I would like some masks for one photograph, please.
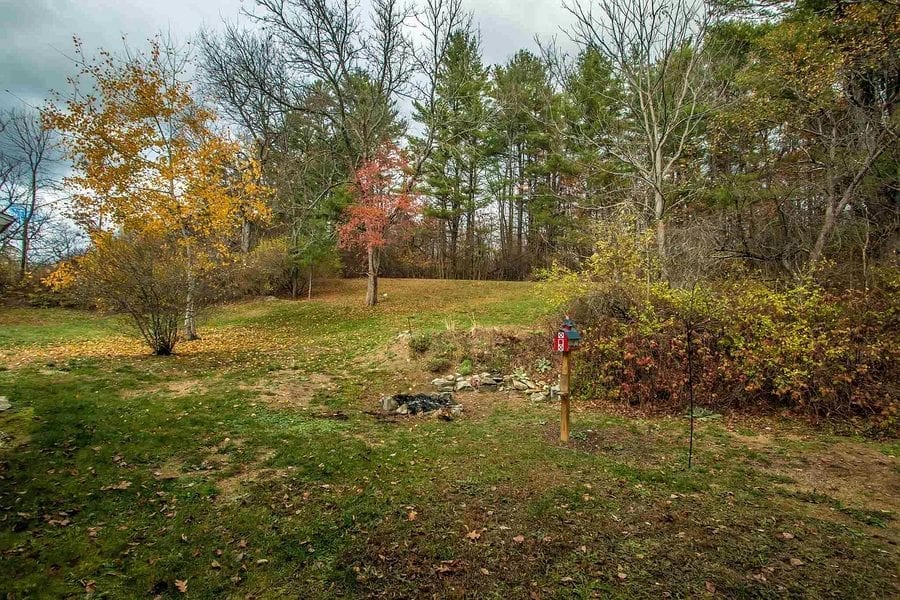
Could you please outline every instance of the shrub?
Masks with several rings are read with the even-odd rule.
[[[291,290],[291,273],[292,265],[287,238],[283,237],[263,238],[257,246],[247,253],[240,255],[224,274],[228,284],[226,296],[235,298],[259,295],[274,295]]]
[[[411,336],[408,343],[411,350],[417,354],[424,354],[432,347],[432,336],[427,333],[419,333]]]
[[[185,314],[185,301],[189,287],[188,266],[182,251],[162,237],[151,234],[121,236],[107,235],[83,256],[63,264],[46,279],[53,288],[74,290],[82,296],[87,303],[94,302],[98,307],[128,314],[144,339],[156,355],[168,355],[172,353],[178,339],[179,326]],[[195,301],[200,302],[199,288],[195,288]]]
[[[467,358],[462,361],[460,365],[459,370],[460,375],[464,376],[468,376],[472,374],[473,370],[473,365],[471,360]]]
[[[448,358],[438,356],[437,357],[433,357],[427,361],[426,366],[427,370],[432,373],[442,373],[447,371],[451,368],[452,364]]]

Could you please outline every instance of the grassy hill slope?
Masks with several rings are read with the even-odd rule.
[[[0,390],[14,405],[0,416],[0,590],[15,597],[212,598],[448,597],[452,598],[691,597],[888,597],[897,592],[897,446],[840,438],[784,422],[712,420],[699,423],[694,470],[686,472],[684,419],[630,419],[575,407],[571,447],[556,442],[557,406],[505,393],[463,395],[464,416],[449,422],[428,417],[384,418],[376,414],[381,393],[420,387],[428,376],[407,352],[403,333],[477,327],[529,328],[547,312],[529,283],[384,280],[385,299],[373,311],[362,307],[363,281],[331,282],[314,301],[254,300],[212,309],[201,330],[202,340],[178,345],[176,357],[153,358],[111,318],[59,310],[15,310],[0,315]]]

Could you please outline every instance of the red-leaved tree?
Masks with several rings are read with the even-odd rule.
[[[339,229],[340,245],[344,248],[357,248],[365,250],[368,263],[368,278],[366,306],[374,306],[378,301],[378,277],[382,250],[390,243],[400,239],[402,231],[422,209],[417,197],[411,190],[409,162],[404,153],[393,143],[387,143],[378,150],[374,158],[365,162],[354,175],[354,192],[356,201],[345,210],[346,223]]]

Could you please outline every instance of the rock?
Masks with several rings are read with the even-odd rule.
[[[474,389],[470,382],[466,379],[462,379],[464,380],[458,381],[455,387],[455,391],[459,392],[462,391],[473,391]]]
[[[460,403],[456,405],[452,405],[450,408],[450,412],[451,416],[456,417],[461,416],[461,415],[463,411],[463,407]]]
[[[488,381],[492,381],[494,379],[493,375],[487,372],[483,372],[479,374],[478,375],[480,381],[484,382]]]
[[[523,382],[518,380],[514,380],[513,383],[513,388],[516,390],[520,391],[524,391],[528,389],[528,385],[527,384]]]
[[[559,385],[554,385],[549,388],[550,396],[552,398],[558,397],[560,392],[560,388]]]
[[[398,407],[395,412],[398,414],[400,414],[404,415],[409,413],[409,410],[408,405],[404,404]]]
[[[536,392],[530,395],[530,400],[537,402],[542,402],[548,400],[548,395],[543,392]]]
[[[382,407],[384,411],[388,412],[395,411],[399,406],[395,398],[391,396],[387,396],[382,399]]]
[[[11,404],[7,397],[5,396],[0,396],[0,412],[5,411],[11,408]]]

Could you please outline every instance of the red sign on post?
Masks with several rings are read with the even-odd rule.
[[[569,352],[569,340],[567,335],[565,331],[559,331],[554,339],[553,344],[553,350],[556,352]]]

